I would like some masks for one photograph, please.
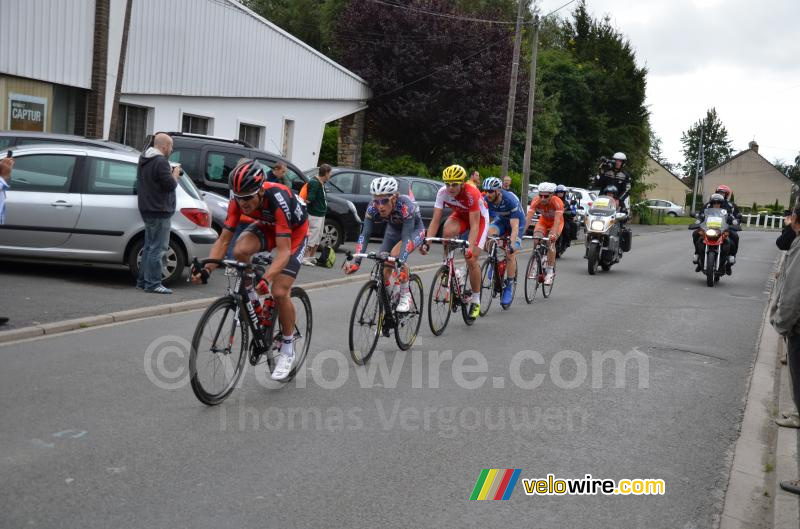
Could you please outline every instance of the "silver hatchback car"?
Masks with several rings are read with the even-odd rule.
[[[25,260],[53,260],[127,265],[134,277],[138,274],[144,235],[144,224],[139,213],[135,191],[138,155],[86,147],[37,145],[13,150],[15,162],[6,201],[6,224],[0,226],[0,257]],[[176,212],[171,220],[171,235],[163,273],[163,283],[175,282],[194,256],[206,257],[218,235],[212,228],[208,208],[191,180],[183,175],[176,190]]]

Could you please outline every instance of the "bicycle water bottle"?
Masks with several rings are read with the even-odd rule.
[[[466,275],[466,271],[465,268],[460,268],[456,269],[456,278],[459,285],[461,285],[464,283],[464,279]]]
[[[390,298],[393,304],[397,304],[399,302],[400,292],[400,287],[398,275],[397,270],[393,270],[390,281],[391,289],[391,293]]]
[[[506,259],[499,261],[497,266],[498,270],[499,279],[501,279],[505,276],[506,266]]]
[[[271,294],[267,294],[263,299],[262,307],[262,311],[259,315],[259,321],[263,327],[270,327],[272,324],[272,317],[274,313],[274,309],[276,304],[275,300]]]

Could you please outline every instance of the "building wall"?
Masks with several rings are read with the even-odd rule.
[[[647,166],[648,173],[644,178],[644,182],[648,184],[655,184],[656,187],[645,192],[645,197],[649,199],[659,199],[671,201],[682,206],[685,204],[686,194],[691,191],[689,187],[683,183],[675,176],[658,163],[651,159],[648,159]]]
[[[792,186],[792,182],[778,171],[769,162],[752,150],[748,150],[711,171],[704,177],[703,196],[706,200],[720,184],[725,184],[732,188],[736,203],[741,206],[751,206],[754,202],[759,205],[773,204],[776,200],[785,207],[789,205]]]
[[[325,124],[363,109],[354,101],[273,100],[263,99],[183,97],[177,96],[154,96],[122,94],[120,103],[148,107],[152,119],[148,119],[149,133],[161,131],[181,131],[183,113],[210,118],[208,134],[225,138],[238,138],[240,123],[264,127],[260,148],[272,152],[284,154],[284,120],[294,121],[292,142],[289,146],[291,161],[304,170],[318,165],[318,158]]]

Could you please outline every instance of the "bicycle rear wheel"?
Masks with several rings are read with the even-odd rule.
[[[412,299],[410,310],[405,313],[401,313],[395,312],[395,337],[398,347],[402,350],[408,350],[413,344],[416,338],[421,322],[424,303],[423,296],[423,289],[421,278],[415,274],[411,274],[409,278],[409,288],[411,293]]]
[[[527,264],[525,275],[525,298],[527,303],[531,304],[535,299],[539,285],[538,280],[541,267],[539,254],[534,250]]]
[[[356,298],[350,318],[349,345],[351,357],[356,364],[363,365],[369,360],[375,349],[380,333],[383,320],[383,304],[380,299],[380,289],[374,281],[369,281],[363,285]]]
[[[197,325],[192,339],[189,363],[192,389],[196,397],[203,403],[210,406],[219,404],[227,398],[235,387],[243,372],[247,355],[248,335],[247,325],[237,317],[237,302],[233,296],[226,296],[216,300],[206,309]]]
[[[442,266],[435,274],[431,285],[430,296],[428,302],[428,318],[429,326],[433,334],[437,336],[441,335],[445,329],[448,323],[452,309],[453,299],[449,282],[449,270],[447,266]]]
[[[497,270],[492,259],[488,257],[481,266],[481,278],[480,293],[481,301],[480,316],[485,316],[489,309],[493,299],[496,295],[494,284],[496,280],[495,275],[497,274]]]
[[[295,324],[292,334],[294,338],[294,351],[295,359],[294,364],[287,377],[280,382],[289,382],[296,376],[307,357],[311,338],[313,320],[310,300],[306,292],[300,287],[293,287],[290,294],[291,300],[295,310]],[[284,334],[283,329],[276,329],[273,338],[273,347],[269,354],[269,366],[271,372],[274,368],[275,357],[279,352],[281,340]],[[276,309],[273,319],[280,328],[278,312]]]

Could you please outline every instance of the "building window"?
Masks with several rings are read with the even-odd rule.
[[[239,129],[239,139],[256,148],[260,148],[261,130],[262,132],[263,127],[241,123]]]
[[[182,132],[205,135],[208,135],[209,118],[187,114],[183,114],[182,123]]]
[[[292,156],[292,150],[294,130],[294,120],[284,119],[283,138],[283,156],[291,160]]]
[[[120,116],[121,122],[118,129],[120,134],[117,140],[121,143],[140,150],[144,146],[147,134],[147,126],[148,110],[147,108],[128,105],[120,105]]]

